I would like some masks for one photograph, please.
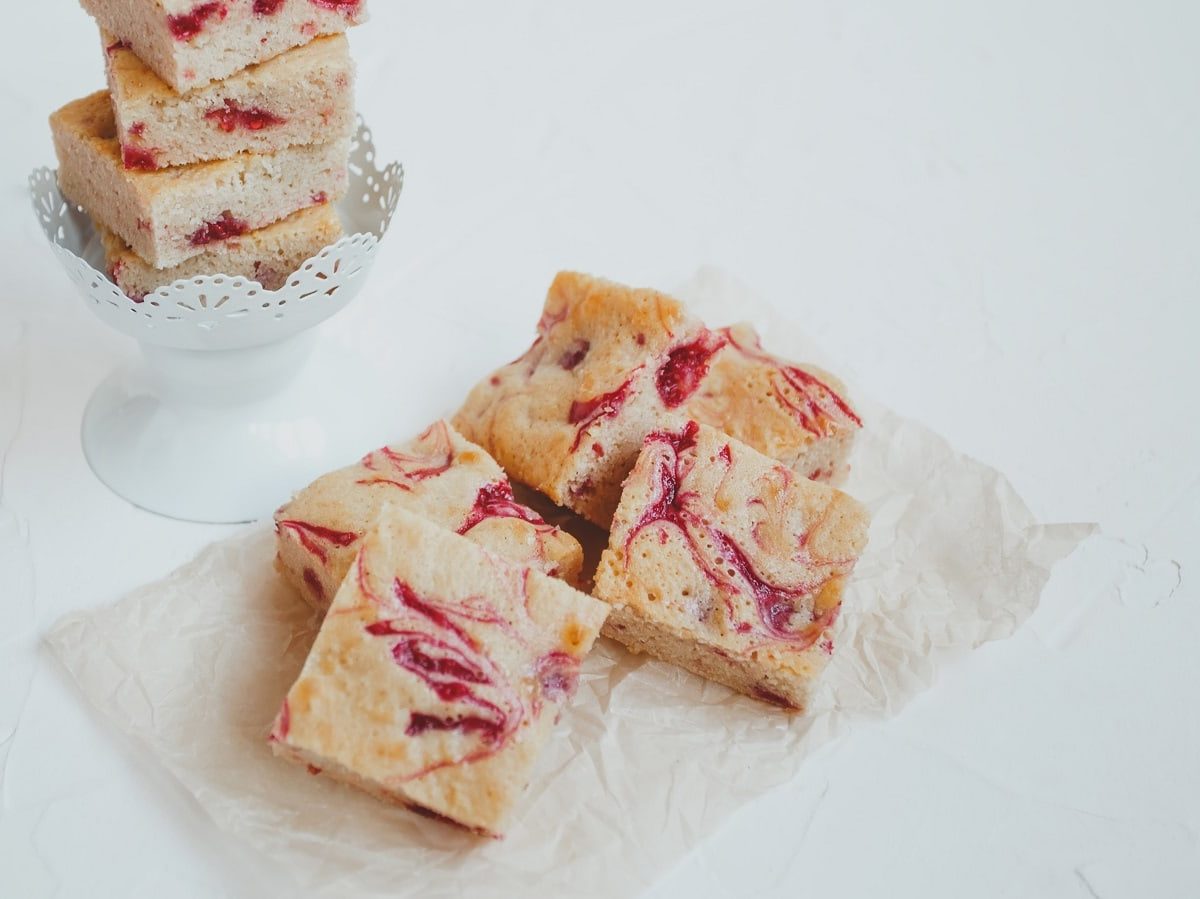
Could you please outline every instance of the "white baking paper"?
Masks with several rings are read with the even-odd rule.
[[[536,889],[539,895],[628,895],[654,881],[747,801],[797,776],[810,752],[856,725],[889,717],[930,684],[947,662],[984,642],[1009,636],[1032,612],[1053,565],[1091,531],[1087,525],[1040,525],[1001,474],[954,451],[942,438],[852,392],[865,423],[845,489],[868,505],[873,517],[869,543],[844,600],[835,655],[807,717],[794,718],[661,663],[635,658],[603,639],[586,662],[578,694],[556,731],[506,840],[486,842],[377,801],[273,757],[264,739],[271,721],[302,662],[317,625],[306,605],[280,582],[272,567],[273,539],[266,524],[210,547],[167,579],[137,590],[111,607],[66,616],[47,640],[89,701],[169,769],[220,827],[269,856],[309,895],[359,894],[500,896]],[[793,326],[720,274],[705,271],[679,292],[713,325],[748,319],[759,325],[769,349],[803,361],[824,361]]]

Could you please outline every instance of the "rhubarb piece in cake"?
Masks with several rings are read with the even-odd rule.
[[[817,480],[834,480],[846,470],[846,459],[862,422],[845,397],[845,389],[839,380],[816,367],[791,363],[764,351],[758,334],[746,323],[719,330],[725,345],[712,360],[708,374],[683,410],[692,418],[719,429],[792,468],[805,477]]]
[[[182,94],[213,81],[224,79],[251,65],[268,60],[294,47],[307,44],[318,36],[340,33],[366,20],[366,0],[80,0],[83,7],[113,39],[108,42],[125,44],[176,92]]]
[[[636,652],[644,652],[759,699],[791,709],[805,709],[810,688],[833,652],[832,628],[841,607],[843,586],[866,543],[868,519],[861,505],[838,490],[797,476],[792,470],[712,428],[688,421],[651,434],[626,484],[597,576],[594,594],[614,606],[604,632]]]
[[[351,134],[354,119],[353,86],[354,69],[344,34],[322,38],[184,95],[179,95],[138,58],[133,51],[107,33],[100,34],[106,48],[106,70],[123,155],[147,159],[146,167],[163,167],[234,156],[241,152],[271,153],[290,146],[325,143]]]
[[[645,435],[656,427],[662,416],[680,407],[697,388],[722,340],[689,315],[681,302],[655,291],[629,288],[589,276],[566,272],[559,274],[550,287],[534,344],[523,356],[484,379],[472,392],[454,420],[466,436],[488,449],[513,478],[536,489],[601,526],[607,528],[619,498],[621,482],[633,466]]]
[[[326,616],[300,676],[290,690],[269,736],[274,752],[424,815],[448,821],[486,835],[501,836],[509,813],[530,780],[535,759],[566,702],[576,689],[580,660],[589,652],[609,607],[555,579],[503,559],[475,543],[398,507],[387,507],[367,535]]]
[[[438,421],[412,441],[374,450],[356,464],[322,476],[275,513],[278,568],[311,605],[324,611],[344,578],[363,536],[386,504],[399,506],[466,536],[502,556],[577,585],[583,561],[581,545],[567,532],[546,523],[531,509],[516,502],[504,472],[483,449],[465,440],[446,421]]]
[[[65,198],[80,205],[155,268],[167,268],[206,251],[211,245],[262,228],[306,207],[341,197],[347,186],[348,138],[317,145],[287,147],[272,154],[241,153],[233,158],[156,171],[142,169],[140,158],[122,155],[107,91],[101,91],[65,106],[52,115],[50,121],[59,162],[58,183]]]
[[[157,269],[145,262],[119,238],[97,222],[96,227],[105,251],[107,269],[114,282],[133,300],[140,302],[157,288],[180,279],[219,274],[255,281],[268,290],[276,290],[309,259],[340,238],[342,231],[337,214],[329,204],[322,204],[296,213],[281,221],[245,235],[227,240],[200,255],[167,269]]]

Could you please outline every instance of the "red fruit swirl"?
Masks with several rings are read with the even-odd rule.
[[[258,107],[244,107],[231,99],[226,99],[223,106],[204,112],[204,119],[213,122],[222,132],[231,133],[240,128],[249,131],[257,131],[286,123],[286,119],[266,109]]]
[[[476,737],[480,744],[461,755],[434,763],[410,777],[416,777],[449,765],[472,762],[497,752],[518,727],[524,715],[523,707],[501,671],[487,655],[480,644],[456,619],[463,619],[487,625],[505,623],[495,612],[460,604],[446,603],[419,596],[409,584],[394,578],[388,602],[372,594],[365,561],[361,556],[358,565],[358,584],[363,593],[396,617],[375,621],[364,628],[369,635],[391,639],[391,655],[396,664],[420,679],[439,701],[463,707],[452,714],[436,714],[418,709],[410,711],[406,734],[415,738],[430,732],[453,731]],[[497,702],[485,697],[481,691],[486,687],[498,693]]]
[[[478,490],[474,504],[458,530],[458,534],[465,534],[485,519],[495,517],[516,518],[537,525],[545,525],[545,521],[535,511],[515,501],[510,484],[504,481],[498,481],[483,486]]]
[[[220,218],[205,223],[188,237],[189,243],[193,246],[203,246],[247,233],[250,229],[248,222],[233,216],[229,211],[224,211]]]
[[[558,364],[565,370],[570,371],[577,367],[586,356],[590,348],[590,341],[580,339],[574,342],[571,347],[567,349],[559,359]]]
[[[836,618],[838,607],[833,607],[802,628],[794,629],[792,621],[803,599],[817,592],[824,582],[780,585],[769,582],[758,573],[742,548],[733,538],[705,520],[704,515],[688,507],[698,499],[697,494],[680,489],[693,461],[684,454],[695,447],[698,425],[690,420],[680,432],[659,431],[647,436],[646,447],[657,444],[665,449],[655,461],[653,497],[637,523],[630,530],[624,543],[627,565],[632,542],[643,529],[658,522],[674,525],[685,539],[696,564],[719,590],[751,595],[763,627],[771,637],[804,648],[812,644]],[[716,551],[716,559],[702,551],[696,537],[697,533],[706,535],[706,542]],[[745,622],[733,622],[737,633],[747,633],[752,628]],[[733,604],[726,602],[727,613],[733,618]],[[802,548],[808,538],[806,533],[798,539]]]
[[[359,535],[353,532],[338,531],[308,522],[297,520],[279,520],[275,525],[277,533],[288,530],[295,534],[302,546],[322,563],[327,562],[329,547],[346,548],[358,540]]]
[[[327,601],[325,590],[319,578],[314,569],[306,567],[303,572],[303,579],[310,591],[319,602],[323,603]]]
[[[125,170],[154,170],[158,168],[155,153],[151,150],[130,145],[121,145],[122,161]]]
[[[667,408],[674,408],[682,404],[696,391],[707,374],[711,357],[726,344],[726,338],[705,329],[697,338],[670,351],[667,359],[657,370],[655,382],[660,397]]]
[[[189,41],[202,31],[207,21],[215,16],[221,21],[229,14],[226,5],[221,2],[205,2],[193,7],[189,12],[175,15],[168,15],[167,20],[168,27],[175,39],[181,41]]]
[[[818,437],[826,436],[838,428],[846,426],[862,427],[861,419],[838,393],[814,375],[798,367],[789,365],[764,351],[757,339],[752,344],[740,343],[730,328],[720,330],[720,334],[739,352],[748,358],[773,367],[772,391],[780,405],[792,412],[803,429]]]
[[[360,463],[363,467],[381,476],[358,479],[357,484],[385,484],[407,491],[412,490],[412,483],[441,475],[453,465],[455,456],[446,422],[438,421],[418,437],[418,443],[424,452],[419,454],[404,453],[385,446],[365,456]]]
[[[599,396],[583,401],[575,401],[571,404],[568,414],[568,421],[579,426],[571,448],[572,453],[578,449],[584,434],[590,427],[600,421],[617,415],[628,400],[632,386],[633,374],[625,382],[615,389]]]

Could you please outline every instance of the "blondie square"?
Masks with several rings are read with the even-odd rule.
[[[483,449],[465,440],[445,421],[436,422],[414,440],[372,451],[357,464],[323,475],[275,513],[278,568],[303,597],[318,610],[324,610],[342,582],[363,537],[386,504],[392,503],[466,536],[502,556],[576,585],[584,562],[581,546],[570,534],[543,521],[532,509],[515,502],[505,473]]]
[[[453,421],[465,436],[485,447],[514,478],[607,529],[619,499],[621,482],[632,468],[645,436],[656,427],[663,415],[682,406],[699,385],[722,340],[689,315],[681,302],[652,290],[630,288],[585,275],[563,271],[550,287],[533,346],[522,356],[477,384]]]
[[[687,421],[650,434],[625,487],[596,579],[595,595],[614,607],[604,632],[635,652],[644,652],[749,695],[793,710],[805,710],[809,691],[833,652],[831,629],[840,611],[843,587],[867,541],[868,518],[862,506],[838,490],[797,476],[792,470],[712,428]]]
[[[230,157],[242,152],[271,153],[293,145],[321,144],[350,135],[354,125],[353,68],[345,35],[323,37],[182,96],[176,93],[127,47],[109,34],[102,32],[108,82],[123,159],[128,167],[151,169]]]
[[[717,331],[725,345],[712,359],[708,374],[682,410],[700,423],[711,425],[814,480],[836,480],[844,471],[854,437],[861,428],[861,420],[845,398],[845,388],[835,377],[813,366],[794,364],[764,351],[758,334],[749,324],[740,324]]]
[[[339,33],[366,20],[365,0],[81,0],[82,7],[95,18],[100,27],[132,50],[142,61],[176,92],[182,94],[235,73],[323,35]]]
[[[269,291],[279,289],[304,262],[341,238],[342,230],[337,214],[329,204],[322,204],[296,213],[281,221],[240,237],[231,238],[176,266],[159,270],[145,262],[119,238],[101,224],[95,223],[105,251],[107,269],[113,281],[135,302],[140,302],[158,287],[202,275],[222,274],[256,281]]]
[[[532,569],[507,562],[473,542],[402,509],[389,506],[366,537],[324,621],[301,674],[288,693],[269,736],[274,752],[424,815],[449,821],[484,835],[500,836],[511,810],[531,778],[534,763],[564,705],[577,688],[579,663],[590,649],[608,611],[608,606]]]
[[[266,226],[308,206],[338,199],[347,189],[348,138],[317,145],[287,147],[272,154],[243,153],[229,159],[153,171],[130,170],[123,165],[108,92],[101,91],[63,107],[51,116],[50,122],[59,163],[58,183],[64,197],[78,204],[155,268],[168,268],[206,251],[211,245]]]

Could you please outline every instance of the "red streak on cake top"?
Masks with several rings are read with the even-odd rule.
[[[764,351],[757,338],[750,344],[739,342],[731,329],[727,328],[719,331],[731,346],[746,357],[774,368],[772,391],[780,405],[792,412],[803,429],[818,437],[830,434],[837,428],[846,426],[861,427],[862,421],[847,402],[831,387],[812,374],[796,366],[790,365]]]
[[[496,481],[479,488],[474,504],[457,532],[461,534],[465,534],[485,519],[495,517],[516,518],[537,525],[544,525],[545,521],[533,510],[515,501],[510,484],[504,481]]]
[[[709,363],[713,355],[726,344],[725,338],[706,329],[697,338],[670,351],[667,359],[659,368],[656,375],[656,386],[660,397],[667,408],[675,408],[687,400],[696,390],[708,372]]]
[[[358,533],[341,531],[299,520],[281,520],[276,523],[276,531],[288,530],[294,533],[302,546],[322,563],[327,562],[329,547],[346,548],[359,539]]]
[[[223,106],[204,112],[204,118],[215,123],[222,132],[231,133],[239,128],[250,131],[256,131],[286,123],[286,119],[268,110],[258,107],[244,107],[231,99],[225,99]]]
[[[644,445],[659,444],[669,449],[658,462],[654,475],[655,481],[653,499],[626,538],[626,555],[631,542],[641,530],[657,521],[667,521],[684,529],[680,516],[682,507],[678,493],[680,483],[684,475],[682,455],[687,449],[695,448],[699,427],[695,421],[688,421],[682,430],[677,432],[665,431],[654,432],[647,437]]]
[[[575,342],[559,359],[558,364],[565,370],[570,371],[577,367],[587,354],[590,348],[590,342],[581,338]]]
[[[443,474],[453,465],[455,457],[448,428],[444,421],[437,421],[416,438],[422,453],[404,453],[385,446],[366,455],[359,463],[368,470],[398,475],[406,482],[417,482]],[[384,477],[359,480],[358,483],[387,483],[405,490],[411,490],[411,483],[404,483]]]
[[[787,642],[800,650],[809,647],[836,618],[839,606],[835,605],[800,629],[793,628],[793,618],[801,609],[802,600],[816,593],[825,582],[824,578],[815,583],[805,581],[790,585],[773,584],[760,575],[741,546],[730,536],[705,520],[705,516],[687,507],[698,495],[680,489],[693,460],[684,455],[695,446],[699,428],[696,422],[690,420],[681,431],[656,431],[646,438],[645,446],[658,445],[666,449],[656,461],[652,499],[625,538],[625,554],[628,565],[631,543],[643,529],[658,522],[673,525],[685,539],[696,565],[718,589],[738,595],[748,593],[752,598],[764,629],[774,639]],[[693,531],[707,534],[707,542],[716,550],[716,559],[701,551]],[[748,633],[752,628],[745,622],[735,622],[734,629],[739,633]],[[800,549],[807,543],[807,532],[798,539]],[[733,616],[732,602],[726,602],[728,613]]]
[[[303,574],[303,580],[318,601],[324,603],[327,599],[324,588],[316,572],[310,567],[305,567]]]
[[[628,400],[632,387],[633,375],[614,390],[587,400],[572,402],[568,414],[568,421],[579,426],[571,449],[572,453],[579,448],[584,433],[593,425],[602,420],[615,416]]]
[[[149,149],[128,145],[121,145],[122,161],[125,170],[154,170],[158,168],[154,151]]]
[[[473,715],[439,716],[418,712],[412,712],[405,733],[409,736],[417,736],[431,730],[450,731],[460,731],[466,733],[478,733],[487,741],[495,740],[498,735],[497,721]]]
[[[812,589],[810,585],[783,586],[772,584],[759,575],[742,548],[724,532],[713,528],[710,532],[716,547],[722,555],[722,562],[730,568],[753,595],[760,618],[769,633],[782,639],[791,639],[793,633],[789,627],[796,608],[797,600],[811,593]]]
[[[397,617],[375,621],[364,628],[369,635],[396,639],[390,650],[395,663],[421,680],[441,702],[467,705],[472,711],[448,715],[411,710],[405,734],[417,737],[431,731],[455,731],[478,736],[484,746],[460,759],[449,759],[426,768],[421,774],[452,764],[473,761],[496,752],[516,729],[523,716],[522,707],[503,676],[475,638],[455,618],[462,618],[484,624],[504,625],[503,619],[497,613],[462,604],[444,603],[419,596],[411,586],[397,578],[392,582],[391,595]],[[363,593],[380,602],[369,589],[366,565],[360,556],[358,582]],[[500,690],[503,706],[484,697],[479,691],[483,686]]]
[[[253,11],[255,15],[266,16],[273,15],[279,11],[285,0],[254,0],[253,7]]]
[[[313,5],[325,9],[345,13],[350,13],[355,11],[361,5],[361,0],[309,0]]]
[[[383,447],[364,458],[362,462],[363,466],[370,470],[380,470],[397,473],[407,481],[417,482],[440,475],[449,469],[453,463],[452,454],[448,454],[444,461],[435,463],[423,458],[397,452],[387,447]],[[357,483],[362,484],[385,483],[411,492],[412,484],[386,478],[380,477],[360,479]],[[425,467],[413,467],[415,462],[418,466],[424,463]]]
[[[220,218],[205,223],[188,237],[188,241],[193,246],[202,246],[245,234],[250,230],[248,222],[233,216],[229,211],[224,211]]]
[[[202,31],[207,21],[215,16],[220,20],[226,18],[228,11],[224,2],[205,2],[193,7],[189,12],[175,15],[169,15],[167,19],[168,27],[175,39],[181,41],[189,41]]]

